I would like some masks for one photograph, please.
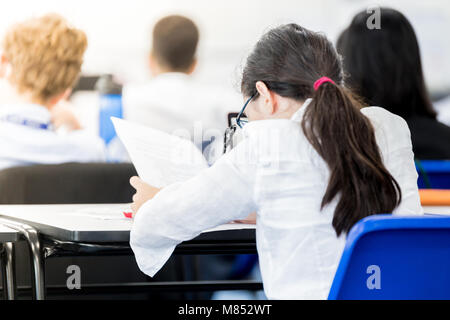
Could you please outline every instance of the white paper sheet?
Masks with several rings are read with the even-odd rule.
[[[161,188],[173,183],[186,180],[196,175],[208,167],[207,161],[199,150],[191,141],[151,128],[135,123],[112,117],[111,119],[114,125],[117,134],[125,146],[140,178],[150,185]]]
[[[125,217],[124,212],[129,213],[132,211],[130,205],[130,204],[119,205],[103,206],[86,206],[75,208],[66,214],[70,216],[83,217],[87,217],[102,220],[130,220],[130,218]]]

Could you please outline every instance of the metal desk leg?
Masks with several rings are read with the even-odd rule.
[[[44,260],[40,246],[40,243],[37,231],[31,227],[31,230],[28,230],[28,236],[25,236],[29,242],[30,253],[31,259],[31,268],[33,275],[33,280],[34,298],[37,300],[45,300],[45,271]]]
[[[3,244],[2,260],[3,282],[4,299],[13,300],[16,298],[15,260],[14,244],[10,242]]]
[[[33,290],[35,300],[45,300],[45,273],[43,252],[40,246],[39,236],[37,230],[28,225],[22,223],[14,220],[13,218],[8,218],[0,215],[0,223],[18,231],[24,236],[27,241],[29,245],[30,252],[31,258],[31,267],[33,275]]]
[[[4,245],[2,244],[0,244],[0,263],[1,269],[2,281],[3,287],[2,285],[3,291],[3,299],[5,299],[6,300],[8,296],[8,290],[6,274],[6,259]]]

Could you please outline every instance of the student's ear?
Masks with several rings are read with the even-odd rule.
[[[256,84],[256,88],[260,96],[261,101],[263,110],[261,110],[262,112],[266,114],[271,115],[276,111],[277,107],[277,101],[273,92],[269,90],[264,82],[260,81],[259,80]]]
[[[152,75],[155,73],[153,72],[155,68],[155,60],[153,55],[151,51],[148,56],[148,66]]]
[[[191,75],[196,69],[198,62],[199,61],[195,58],[194,58],[192,63],[188,69],[186,73],[189,75]]]
[[[151,75],[154,76],[158,75],[160,72],[160,67],[158,62],[153,53],[154,52],[150,52],[148,59],[149,67]]]

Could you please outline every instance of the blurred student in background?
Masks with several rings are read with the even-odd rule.
[[[410,129],[415,157],[419,159],[450,159],[450,127],[438,122],[427,91],[424,79],[418,42],[412,26],[405,16],[396,10],[385,8],[381,8],[381,29],[368,29],[367,24],[370,14],[364,11],[356,15],[350,25],[341,35],[337,44],[337,48],[344,60],[344,67],[349,76],[347,84],[369,104],[381,106],[402,117],[407,121]]]
[[[152,48],[149,57],[150,70],[153,77],[151,81],[142,85],[133,85],[125,86],[123,93],[124,115],[126,119],[138,122],[169,133],[183,136],[189,138],[201,149],[211,142],[211,136],[215,137],[215,141],[219,143],[222,150],[222,136],[227,126],[227,113],[238,107],[240,102],[238,95],[211,85],[200,84],[191,76],[197,65],[197,48],[199,40],[199,30],[193,21],[185,17],[177,15],[172,15],[163,18],[156,23],[153,30]]]
[[[6,79],[8,94],[0,98],[0,142],[2,146],[0,150],[0,169],[13,166],[35,164],[50,164],[68,162],[91,162],[104,160],[104,143],[98,138],[84,133],[77,119],[67,108],[56,105],[69,95],[80,71],[83,60],[83,55],[87,46],[87,39],[83,31],[73,28],[61,16],[50,14],[42,17],[30,19],[12,26],[7,32],[1,45],[0,68],[0,77]]]

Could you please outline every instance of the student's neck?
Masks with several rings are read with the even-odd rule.
[[[160,70],[152,72],[153,77],[157,77],[164,74],[169,74],[173,73],[182,74],[188,75],[188,73],[186,72],[177,71],[173,70]]]
[[[281,108],[283,111],[276,114],[272,117],[270,118],[275,119],[290,119],[294,116],[293,115],[297,113],[299,109],[303,107],[305,101],[296,101],[288,98],[284,98],[281,102],[282,104]]]
[[[20,104],[32,104],[41,106],[47,108],[49,111],[51,108],[51,106],[40,101],[38,101],[32,97],[32,94],[28,92],[20,93],[18,91],[15,87],[9,84],[7,84],[5,89],[7,92],[6,96],[2,99],[2,103],[5,104],[9,105]]]
[[[189,75],[192,73],[193,69],[193,67],[189,68],[185,71],[181,70],[175,70],[169,67],[159,64],[153,64],[152,68],[151,69],[151,73],[153,77],[157,77],[157,76],[165,74],[169,74],[173,73]]]

